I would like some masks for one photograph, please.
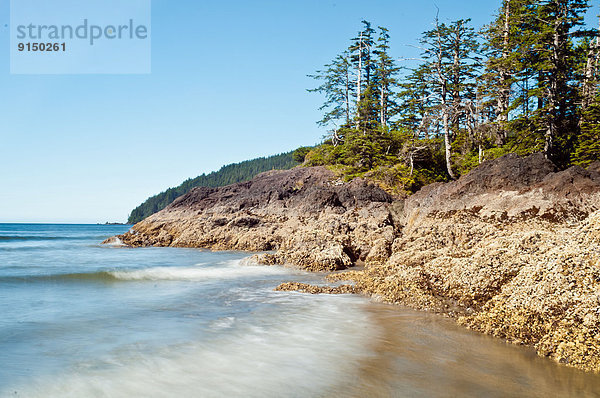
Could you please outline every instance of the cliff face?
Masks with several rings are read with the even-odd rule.
[[[559,172],[541,154],[525,158],[509,155],[486,163],[455,182],[431,185],[405,200],[392,198],[376,186],[362,180],[344,184],[335,180],[332,173],[323,168],[308,168],[262,174],[250,182],[217,189],[197,189],[175,201],[171,206],[134,226],[132,231],[119,238],[130,246],[150,245],[198,247],[276,252],[256,256],[257,261],[269,264],[290,263],[313,270],[337,270],[364,263],[364,270],[331,274],[331,280],[353,280],[354,286],[340,291],[358,291],[386,301],[449,314],[468,327],[518,343],[534,346],[540,354],[582,369],[600,371],[600,162],[586,169],[576,167]],[[294,288],[294,283],[281,288]]]

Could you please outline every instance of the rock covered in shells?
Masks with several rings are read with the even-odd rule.
[[[293,282],[286,282],[288,283],[283,283],[276,287],[274,291],[295,291],[304,293],[315,294],[354,294],[358,292],[355,286],[350,285],[330,286],[317,286],[303,283]]]

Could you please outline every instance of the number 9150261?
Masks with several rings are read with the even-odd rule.
[[[66,51],[66,43],[18,43],[18,51],[39,52],[57,52],[62,51],[62,52]]]

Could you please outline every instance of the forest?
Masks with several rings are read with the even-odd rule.
[[[513,152],[521,155],[542,152],[560,168],[578,165],[585,167],[600,157],[600,96],[598,91],[600,43],[597,30],[586,26],[583,19],[590,6],[587,0],[503,0],[494,19],[481,29],[475,29],[469,18],[443,23],[439,15],[432,18],[432,28],[423,33],[417,46],[421,56],[415,59],[394,58],[390,54],[390,31],[364,20],[360,29],[347,48],[312,76],[319,86],[308,90],[324,95],[323,116],[319,122],[328,132],[323,142],[306,153],[304,165],[327,165],[349,179],[360,176],[377,180],[386,188],[397,193],[410,193],[431,182],[455,179],[485,161]]]
[[[315,147],[303,147],[289,153],[228,165],[215,172],[194,178],[150,198],[131,212],[128,222],[135,223],[164,208],[179,196],[198,186],[216,187],[248,180],[261,172],[273,169],[289,169],[301,163],[305,166],[326,165],[347,180],[361,176],[377,181],[383,188],[394,194],[409,194],[432,182],[456,179],[485,161],[510,153],[525,155],[540,152],[562,169],[575,165],[584,167],[600,159],[600,38],[597,29],[586,26],[585,17],[590,7],[588,0],[503,0],[492,20],[481,29],[475,29],[470,19],[442,22],[440,15],[433,15],[431,29],[424,32],[416,46],[421,54],[416,58],[396,58],[391,55],[391,34],[387,28],[364,21],[354,38],[333,60],[311,76],[318,82],[318,86],[308,90],[324,96],[323,117],[317,122],[328,129],[323,142]]]
[[[167,190],[149,198],[131,212],[127,223],[134,224],[155,213],[163,209],[178,197],[185,194],[195,187],[203,186],[208,187],[216,187],[228,185],[239,182],[248,181],[260,173],[275,169],[290,169],[300,164],[297,157],[298,153],[305,154],[309,148],[299,148],[296,154],[290,152],[268,157],[261,157],[255,159],[227,165],[217,171],[207,174],[203,174],[195,178],[184,181],[181,185]]]

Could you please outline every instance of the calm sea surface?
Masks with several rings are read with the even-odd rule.
[[[600,377],[568,369],[535,356],[531,351],[463,330],[448,319],[370,302],[358,296],[309,295],[272,291],[279,283],[291,280],[310,283],[323,283],[322,276],[280,267],[243,266],[244,253],[230,252],[215,253],[191,249],[155,248],[133,249],[99,244],[104,238],[127,231],[128,226],[12,224],[0,224],[0,397],[361,397],[532,396],[600,396]]]

